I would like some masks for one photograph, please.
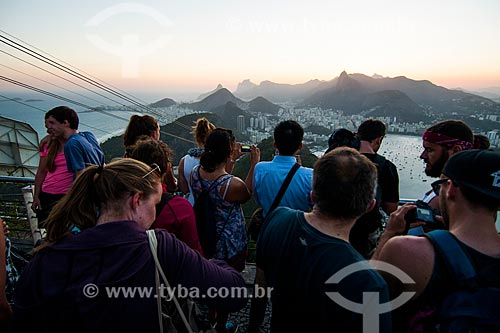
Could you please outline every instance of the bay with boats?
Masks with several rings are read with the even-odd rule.
[[[421,137],[417,136],[388,133],[385,138],[378,153],[384,156],[395,164],[398,170],[400,182],[400,198],[405,199],[414,200],[422,198],[424,193],[431,189],[430,185],[434,179],[425,175],[424,170],[424,163],[419,157],[422,151],[422,142]],[[128,121],[133,112],[124,110],[110,109],[104,114],[100,112],[86,112],[82,110],[76,110],[79,114],[81,123],[80,129],[90,131],[94,133],[100,142],[102,142],[116,135],[121,135],[124,131]],[[37,132],[40,138],[45,135],[44,118],[44,112],[41,110],[48,110],[54,105],[46,101],[30,102],[30,104],[36,106],[37,109],[24,106],[17,103],[4,101],[0,105],[0,116],[6,117],[25,122],[31,125]],[[327,147],[314,154],[320,157]],[[500,219],[497,219],[497,229],[500,229]]]

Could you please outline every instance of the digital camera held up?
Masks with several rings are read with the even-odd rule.
[[[407,226],[408,231],[410,224],[414,223],[418,221],[421,222],[425,222],[425,229],[431,230],[440,229],[444,229],[444,225],[439,221],[436,220],[435,217],[437,213],[430,205],[420,200],[415,202],[417,208],[409,211],[405,214],[405,219]]]
[[[248,153],[246,152],[251,152],[251,146],[247,145],[242,145],[240,151],[243,152]]]

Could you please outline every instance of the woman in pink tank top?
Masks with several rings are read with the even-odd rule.
[[[67,170],[66,161],[64,154],[64,143],[61,138],[51,136],[50,134],[42,140],[40,146],[40,157],[39,166],[35,178],[35,189],[33,197],[32,209],[37,215],[39,226],[43,226],[44,222],[48,216],[52,208],[67,192],[71,186],[73,181],[73,174]]]

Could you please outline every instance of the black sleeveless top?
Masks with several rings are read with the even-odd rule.
[[[500,254],[497,256],[490,256],[482,253],[474,249],[462,242],[453,235],[464,252],[469,258],[476,272],[478,285],[484,287],[500,287]],[[435,252],[435,257],[433,273],[429,282],[419,299],[420,300],[434,303],[436,301],[440,302],[444,297],[457,288],[456,279],[446,266],[445,259]]]

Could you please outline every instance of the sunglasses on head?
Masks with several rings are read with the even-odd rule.
[[[151,169],[151,170],[145,174],[142,178],[144,178],[151,174],[152,173],[156,171],[159,173],[157,174],[161,174],[161,170],[158,164],[154,163],[150,165]]]

